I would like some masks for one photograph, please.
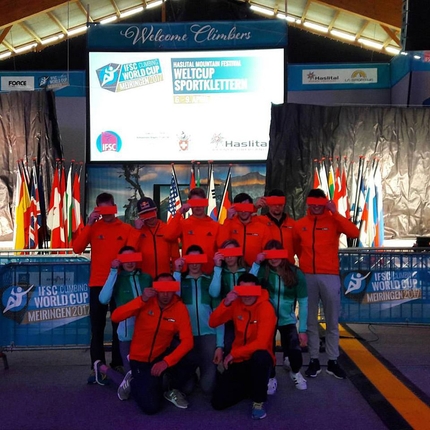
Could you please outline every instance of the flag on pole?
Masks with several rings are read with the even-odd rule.
[[[167,216],[167,223],[174,217],[176,213],[181,207],[181,202],[174,167],[172,164],[172,173],[170,187],[168,207]]]
[[[29,216],[29,226],[28,249],[35,249],[39,248],[39,228],[41,227],[42,221],[39,195],[38,182],[39,180],[35,163],[32,168],[31,183],[30,197]]]
[[[211,162],[209,165],[209,175],[207,195],[208,195],[208,206],[207,213],[213,220],[217,221],[218,219],[218,213],[216,201],[216,194],[214,180],[214,170],[213,165]]]
[[[69,169],[67,177],[67,181],[65,185],[64,214],[65,241],[66,247],[72,247],[72,235],[73,231],[72,230],[73,196],[72,186],[73,184],[73,172],[74,160],[72,160]]]
[[[227,220],[227,212],[230,207],[231,207],[231,203],[230,199],[231,197],[231,167],[229,167],[228,173],[225,181],[224,188],[221,200],[219,213],[218,216],[218,222],[221,224],[225,223],[224,222],[226,218]]]
[[[328,199],[330,195],[329,188],[327,178],[327,174],[325,164],[325,158],[321,158],[323,159],[320,162],[320,169],[319,173],[320,185],[319,189],[320,188],[324,191],[325,195],[326,195]]]
[[[331,200],[333,200],[335,192],[335,174],[334,172],[332,160],[330,158],[330,164],[328,178],[328,186],[329,194],[326,196]]]
[[[192,162],[191,171],[190,180],[190,184],[189,189],[191,190],[195,188],[196,188],[196,184],[195,173],[194,165]]]
[[[80,203],[81,199],[80,190],[80,180],[81,170],[79,173],[75,171],[73,180],[72,195],[73,206],[72,209],[72,234],[73,240],[77,236],[84,227],[81,212]]]
[[[361,216],[360,224],[359,247],[374,247],[375,229],[375,221],[374,217],[375,213],[375,190],[373,174],[371,173],[369,176],[365,199]]]
[[[200,168],[200,162],[197,162],[197,166],[196,183],[196,187],[200,187],[201,185]]]
[[[28,225],[26,218],[28,218],[28,209],[30,205],[30,198],[26,181],[20,167],[18,166],[17,176],[16,180],[15,209],[14,232],[14,249],[26,249],[28,242]],[[27,226],[27,232],[25,231]]]
[[[57,167],[54,173],[53,184],[51,192],[50,202],[50,206],[48,214],[48,226],[51,231],[51,248],[61,248],[65,246],[63,212],[62,197],[60,185],[60,175],[62,175],[61,171],[62,167],[58,166]]]
[[[319,177],[318,160],[314,159],[315,165],[313,182],[313,189],[316,189],[321,188],[321,182]]]
[[[375,213],[375,234],[374,247],[382,247],[384,243],[384,215],[383,210],[382,187],[382,177],[379,164],[376,167],[374,182],[375,186],[375,192],[376,196],[375,200],[376,204]]]

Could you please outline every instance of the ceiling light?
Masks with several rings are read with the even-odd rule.
[[[263,14],[268,16],[272,16],[275,14],[273,9],[270,9],[263,7],[255,5],[251,5],[249,10],[253,10],[255,12]]]
[[[381,49],[383,48],[383,44],[377,42],[372,40],[363,38],[359,38],[358,41],[360,43],[367,46],[377,49]]]
[[[391,46],[387,46],[386,45],[385,50],[388,52],[392,54],[397,55],[400,53],[400,48],[398,48]]]
[[[280,19],[284,19],[289,22],[295,22],[296,20],[297,19],[291,16],[283,14],[285,13],[278,12],[276,15],[276,17]]]
[[[4,59],[9,57],[11,56],[11,52],[10,51],[7,51],[0,53],[0,59]]]
[[[115,15],[114,15],[107,17],[101,20],[100,19],[100,24],[102,24],[102,25],[116,21],[119,18]]]
[[[147,7],[147,9],[154,8],[161,5],[163,2],[163,0],[154,0],[156,1],[148,2],[147,3],[146,9]]]
[[[37,46],[37,43],[34,42],[27,45],[16,48],[14,48],[15,52],[16,53],[20,53],[28,51],[32,49]]]
[[[134,8],[121,12],[120,14],[120,18],[123,18],[128,17],[141,12],[144,10],[144,7],[142,6]]]
[[[51,43],[63,38],[64,36],[64,34],[59,34],[41,40],[41,44],[44,45]]]
[[[83,26],[77,27],[67,31],[68,35],[68,36],[72,36],[83,32],[87,31],[87,26],[85,25]]]
[[[307,21],[306,20],[303,24],[305,27],[310,28],[317,31],[325,33],[328,33],[328,27],[322,25]]]
[[[418,60],[422,58],[418,55],[414,55],[413,58]]]
[[[403,51],[399,54],[406,56],[408,55],[408,53]]]
[[[351,41],[355,41],[355,35],[334,29],[329,32],[334,36],[343,39]]]

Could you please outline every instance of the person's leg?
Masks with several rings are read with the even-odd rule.
[[[233,321],[229,321],[223,326],[225,326],[224,339],[224,356],[226,356],[230,353],[235,336],[234,325]]]
[[[250,379],[250,364],[248,360],[244,362],[236,363],[231,364],[223,373],[217,375],[216,383],[211,402],[212,406],[215,410],[222,410],[232,406],[249,396]],[[267,391],[267,380],[265,388]]]
[[[200,376],[200,386],[204,394],[212,394],[214,389],[217,371],[217,366],[213,362],[214,353],[216,348],[216,335],[206,335],[197,337],[198,341],[199,360]]]
[[[119,347],[122,360],[125,373],[126,373],[131,370],[129,362],[128,357],[130,350],[131,341],[119,341]]]
[[[250,372],[246,376],[251,382],[250,392],[248,393],[252,401],[258,403],[265,402],[267,399],[267,386],[271,370],[274,364],[273,359],[269,352],[265,350],[256,350],[249,361],[250,363]]]
[[[281,335],[281,345],[284,353],[289,359],[291,370],[295,373],[299,372],[302,366],[303,362],[301,349],[297,329],[295,324],[289,324],[289,325],[277,327]]]
[[[161,409],[163,397],[162,381],[162,377],[156,377],[151,375],[151,369],[154,363],[145,363],[131,360],[130,365],[132,372],[133,378],[130,383],[131,385],[131,392],[133,397],[140,408],[145,414],[151,415],[156,413]]]
[[[108,306],[100,303],[99,296],[102,287],[90,287],[90,312],[91,334],[90,350],[91,366],[92,367],[95,361],[99,360],[103,363],[106,364],[104,345],[104,333],[106,322],[106,317]]]
[[[168,390],[176,389],[185,393],[186,394],[190,394],[193,390],[195,385],[196,375],[196,371],[198,367],[198,355],[197,350],[194,343],[193,349],[186,354],[177,364],[169,368],[168,377]]]
[[[123,365],[123,363],[120,351],[118,335],[117,333],[118,327],[118,323],[111,322],[112,328],[112,345],[111,360],[110,367],[115,368]],[[112,299],[109,304],[110,315],[112,314],[116,307],[116,302]]]
[[[321,298],[323,305],[324,313],[326,324],[326,334],[325,339],[327,356],[329,360],[337,360],[339,353],[339,332],[338,325],[340,310],[340,295],[341,285],[339,276],[335,275],[319,275],[321,282]]]
[[[311,359],[318,359],[319,355],[319,333],[318,328],[319,324],[318,319],[318,308],[320,297],[318,278],[318,275],[312,275],[306,274],[305,277],[306,277],[308,296],[308,311],[307,324],[308,346],[309,353]]]

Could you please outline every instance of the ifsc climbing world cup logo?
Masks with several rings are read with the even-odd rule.
[[[343,278],[344,296],[355,301],[360,301],[366,292],[367,284],[370,278],[371,272],[350,272]]]
[[[104,89],[114,92],[116,91],[117,85],[120,75],[121,65],[114,63],[109,63],[109,64],[98,69],[96,71],[100,85]]]
[[[103,131],[97,138],[96,142],[96,146],[99,152],[120,152],[122,145],[122,139],[118,134],[113,131]]]
[[[24,284],[26,283],[20,283],[19,285],[15,285],[8,287],[4,290],[1,297],[1,311],[2,315],[19,323],[22,321],[26,313],[28,305],[34,285]]]

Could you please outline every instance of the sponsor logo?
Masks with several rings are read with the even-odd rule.
[[[1,90],[6,91],[33,91],[35,88],[34,77],[24,76],[1,76]]]
[[[106,131],[101,133],[98,137],[96,142],[96,146],[99,152],[120,152],[122,145],[122,141],[119,135],[112,131]]]
[[[368,68],[366,69],[326,69],[302,70],[302,84],[361,84],[378,83],[378,68]]]
[[[184,132],[182,132],[179,137],[179,139],[178,143],[180,151],[187,151],[188,149],[190,137]]]

